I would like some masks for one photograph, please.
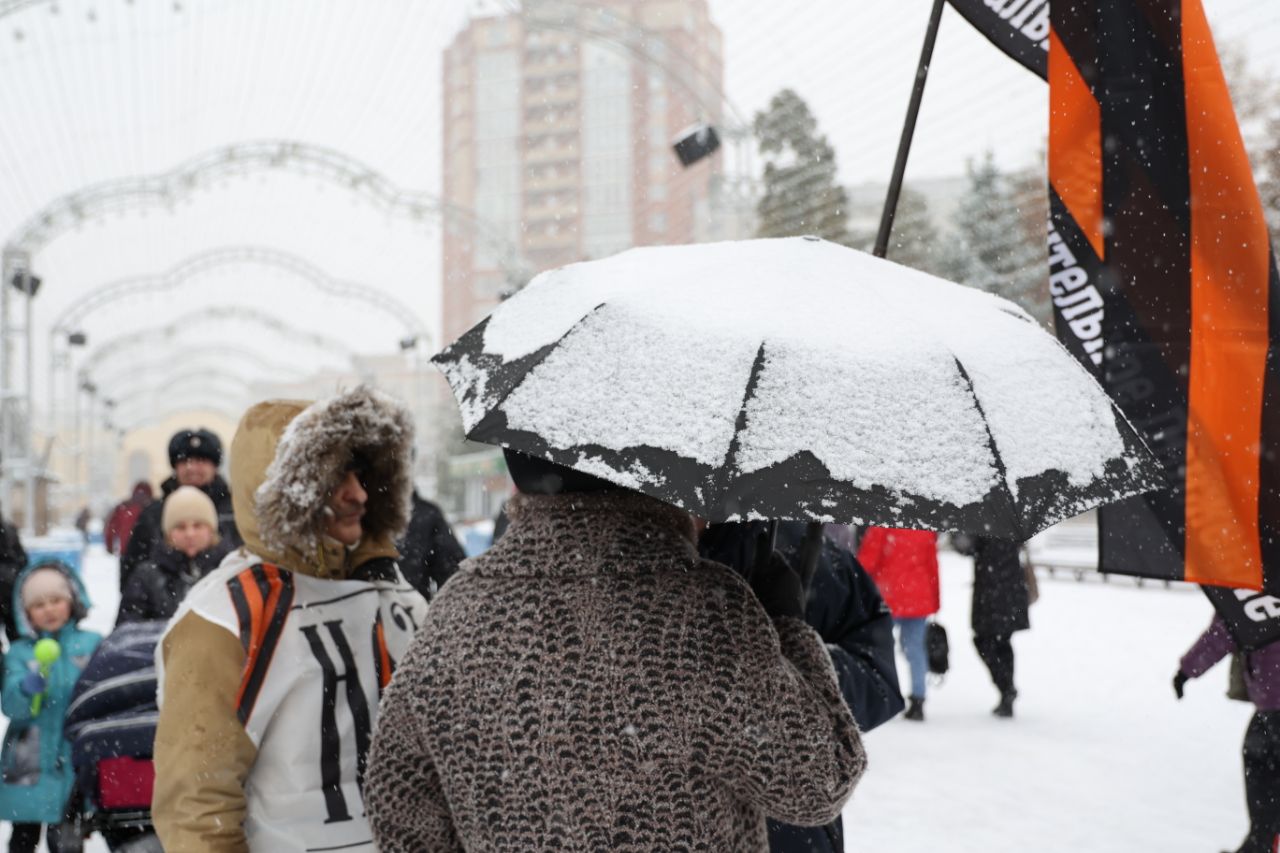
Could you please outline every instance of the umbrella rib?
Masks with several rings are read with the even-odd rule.
[[[719,492],[715,503],[719,503],[728,492],[729,478],[736,464],[737,457],[741,449],[741,435],[747,427],[747,408],[754,395],[765,360],[765,345],[762,341],[752,365],[741,405],[735,421],[735,427],[721,471],[720,482],[716,485]]]
[[[972,380],[960,360],[953,355],[953,359],[959,372],[967,387],[977,409],[987,436],[988,446],[993,457],[999,478],[1000,489],[1006,498],[1015,529],[1022,531],[1021,517],[1017,511],[1017,503],[1008,485],[1007,470],[994,438],[991,428],[974,387]]]
[[[503,367],[510,369],[519,364],[518,374],[520,378],[492,398],[492,404],[486,408],[485,414],[465,436],[475,441],[474,436],[482,431],[501,410],[506,401],[532,372],[539,366],[576,331],[599,312],[607,304],[602,302],[584,314],[556,340],[541,347],[535,351],[510,362],[504,362]],[[490,355],[485,352],[480,355]]]

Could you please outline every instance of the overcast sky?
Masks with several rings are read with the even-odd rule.
[[[158,173],[231,143],[268,139],[292,139],[340,151],[408,191],[435,194],[440,186],[440,54],[469,14],[464,0],[63,0],[55,6],[41,1],[0,18],[0,233],[9,234],[55,198],[102,181]],[[229,178],[164,208],[109,214],[47,244],[34,263],[47,285],[37,300],[36,329],[41,350],[53,318],[84,293],[109,281],[162,272],[196,253],[231,245],[266,245],[304,257],[333,276],[378,286],[410,305],[433,330],[439,323],[439,231],[429,223],[407,222],[318,179],[274,173]],[[712,15],[725,34],[727,98],[747,118],[785,85],[807,98],[837,151],[842,177],[848,184],[887,178],[929,9],[928,0],[809,0],[794,5],[769,0],[712,0]],[[961,175],[966,161],[990,147],[1008,168],[1033,163],[1048,130],[1046,85],[998,52],[948,8],[943,22],[908,177]],[[201,276],[201,286],[161,298],[135,299],[84,323],[93,344],[224,301],[256,305],[311,331],[340,336],[361,352],[390,352],[403,331],[377,312],[316,298],[289,276],[229,269]],[[1239,44],[1260,71],[1280,54],[1280,3],[1275,0],[1203,0],[1220,42]],[[322,361],[320,354],[246,322],[240,326],[192,323],[179,336],[186,346],[228,340],[255,346],[271,343],[273,358],[302,365]],[[153,342],[121,357],[147,363],[171,357],[172,346]]]

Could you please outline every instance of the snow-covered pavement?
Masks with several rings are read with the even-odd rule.
[[[1253,706],[1226,699],[1227,663],[1188,685],[1185,700],[1177,702],[1170,684],[1180,656],[1211,619],[1210,603],[1195,587],[1149,584],[1140,589],[1129,579],[1077,582],[1064,572],[1055,581],[1040,577],[1041,599],[1031,610],[1032,630],[1015,635],[1019,697],[1014,721],[998,720],[988,713],[998,699],[968,634],[971,561],[950,553],[943,555],[941,621],[948,629],[953,667],[942,685],[930,689],[924,725],[898,719],[867,735],[870,769],[845,812],[847,850],[895,853],[1133,853],[1139,851],[1202,853],[1235,848],[1247,829],[1239,748]],[[907,683],[906,662],[900,658],[901,683]]]
[[[847,850],[888,853],[1111,853],[1157,850],[1167,853],[1202,853],[1235,847],[1246,828],[1239,751],[1251,706],[1225,699],[1226,664],[1188,685],[1186,699],[1176,702],[1170,684],[1179,656],[1211,618],[1210,606],[1198,589],[1150,584],[1140,590],[1129,580],[1075,582],[1068,572],[1051,581],[1041,576],[1041,600],[1032,609],[1032,630],[1015,636],[1020,696],[1014,721],[997,720],[989,715],[997,697],[972,647],[967,629],[971,562],[950,553],[943,556],[943,609],[939,617],[950,633],[953,672],[929,694],[924,725],[896,720],[867,736],[871,767],[846,811]],[[118,597],[114,560],[94,548],[85,561],[85,577],[96,605],[86,626],[105,632],[112,626]],[[95,837],[86,850],[103,853],[105,845]]]

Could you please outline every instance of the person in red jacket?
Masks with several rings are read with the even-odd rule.
[[[105,546],[109,553],[124,555],[134,526],[142,512],[153,500],[152,486],[147,481],[139,481],[134,487],[130,498],[116,505],[106,521],[104,532]]]
[[[870,527],[863,536],[857,559],[874,579],[898,626],[902,649],[908,660],[911,676],[911,693],[905,719],[923,722],[928,666],[925,636],[928,617],[939,610],[940,604],[936,534],[928,531]]]

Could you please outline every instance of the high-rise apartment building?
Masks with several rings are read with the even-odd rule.
[[[698,238],[719,161],[715,156],[683,169],[670,148],[678,133],[697,121],[719,122],[722,107],[723,65],[720,31],[711,20],[706,0],[525,0],[519,13],[472,19],[444,55],[444,200],[475,219],[473,226],[453,224],[445,233],[442,332],[451,341],[489,312],[503,295],[533,272],[584,259],[603,257],[631,246],[690,242]]]

